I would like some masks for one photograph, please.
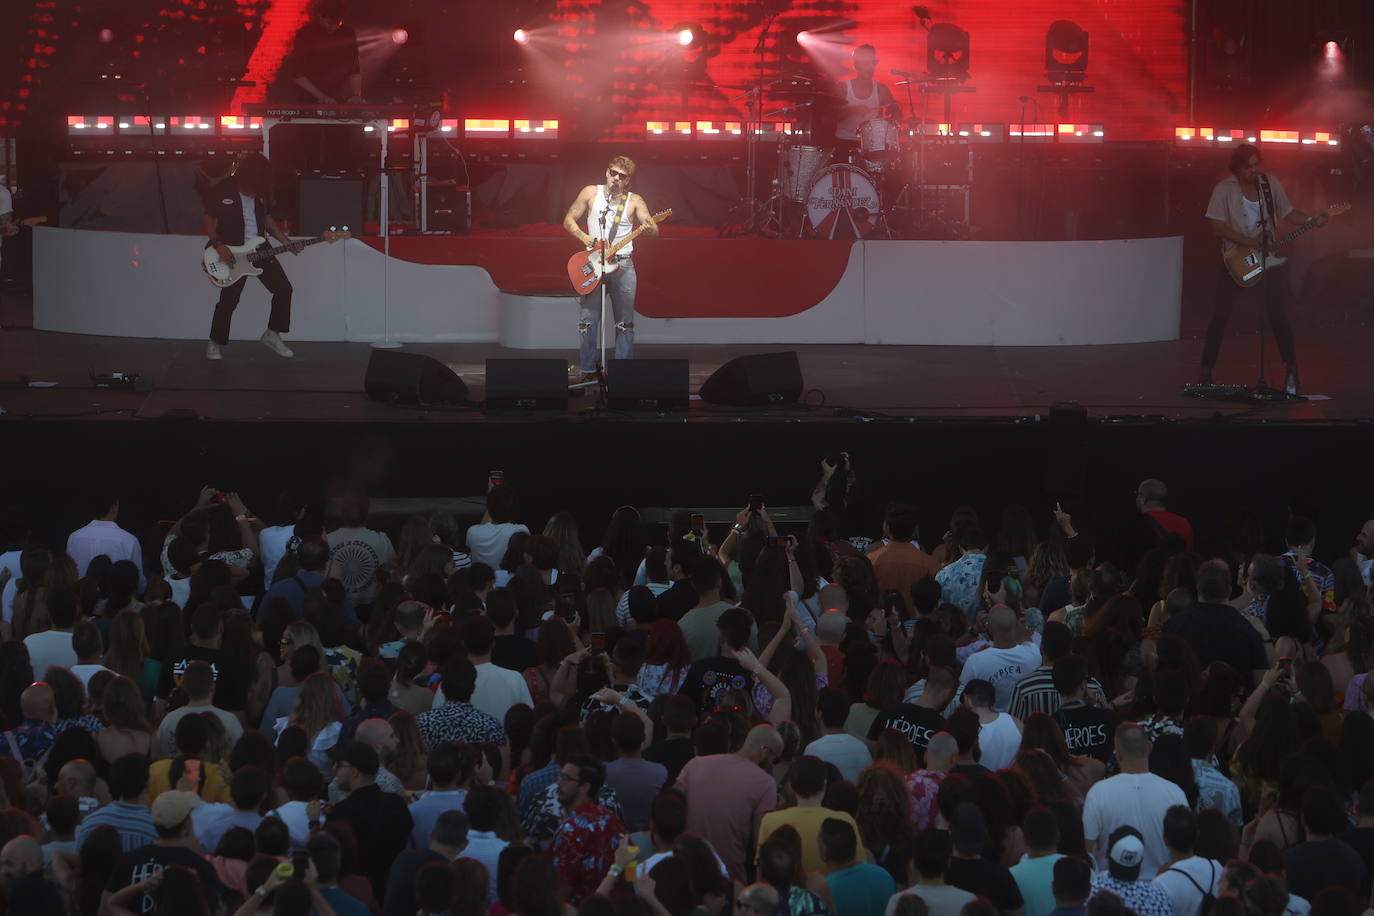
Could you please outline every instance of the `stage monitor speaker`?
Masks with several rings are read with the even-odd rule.
[[[396,350],[374,349],[371,353],[365,376],[365,388],[368,398],[382,401],[417,405],[462,404],[468,401],[468,388],[460,378],[444,364],[429,356]]]
[[[486,360],[486,409],[567,409],[569,395],[567,362],[561,359],[516,359],[502,358]]]
[[[699,393],[703,400],[709,403],[742,406],[762,405],[798,401],[802,395],[803,381],[796,351],[785,352],[742,356],[728,362],[715,371],[701,387]]]
[[[611,359],[609,363],[608,388],[608,406],[612,409],[687,410],[689,397],[689,362],[685,359]]]
[[[297,224],[294,235],[317,236],[326,230],[348,228],[355,236],[362,234],[364,223],[364,179],[358,175],[334,175],[321,173],[299,175],[297,185]]]

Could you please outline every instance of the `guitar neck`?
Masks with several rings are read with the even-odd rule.
[[[644,230],[645,226],[641,225],[611,247],[606,254],[607,259],[613,258],[621,249],[636,239]]]
[[[1276,248],[1286,245],[1295,240],[1316,227],[1315,222],[1308,222],[1299,227],[1280,239],[1274,242],[1273,247]]]
[[[248,255],[249,262],[254,263],[274,257],[282,253],[292,250],[301,250],[306,247],[325,241],[324,237],[317,237],[310,239],[300,240],[263,251],[256,251]]]

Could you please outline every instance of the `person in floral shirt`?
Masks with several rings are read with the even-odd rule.
[[[962,551],[961,556],[939,571],[935,576],[942,589],[942,601],[957,605],[970,620],[981,609],[979,590],[989,539],[983,531],[976,527],[969,527],[960,532],[959,545]]]
[[[926,749],[926,768],[917,770],[904,777],[911,803],[910,810],[914,830],[917,834],[935,826],[938,815],[937,796],[940,787],[953,765],[958,749],[956,740],[948,732],[940,732],[932,737]]]
[[[570,813],[559,826],[554,837],[552,851],[554,865],[569,888],[569,901],[574,904],[593,894],[612,863],[616,847],[624,841],[625,827],[621,819],[613,810],[598,803],[596,799],[604,778],[604,766],[590,757],[578,757],[561,766],[558,784],[559,799]]]

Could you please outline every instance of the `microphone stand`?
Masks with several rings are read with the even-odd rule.
[[[1251,400],[1270,401],[1303,400],[1299,395],[1291,395],[1284,389],[1275,389],[1268,384],[1266,376],[1266,349],[1265,340],[1267,324],[1267,311],[1271,280],[1269,264],[1272,236],[1276,228],[1272,224],[1275,220],[1271,220],[1272,195],[1267,176],[1263,173],[1258,173],[1256,179],[1260,194],[1259,220],[1260,238],[1259,252],[1262,271],[1258,287],[1262,296],[1259,310],[1259,378],[1248,394]]]
[[[604,408],[608,402],[608,388],[605,369],[607,364],[606,355],[607,292],[606,288],[607,278],[605,271],[607,264],[606,258],[609,253],[607,219],[611,206],[608,187],[607,200],[599,219],[601,228],[602,262],[603,277],[600,285],[600,319],[598,328],[599,344],[599,354],[595,366],[595,373],[598,390],[597,408]]]

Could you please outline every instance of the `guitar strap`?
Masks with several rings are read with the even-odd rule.
[[[1272,196],[1271,189],[1267,175],[1261,172],[1258,177],[1262,196],[1261,207],[1269,215],[1265,228],[1270,237],[1270,242],[1261,248],[1268,255],[1273,255],[1273,243],[1277,238],[1277,223],[1275,209]]]
[[[627,190],[616,211],[614,218],[611,223],[605,243],[605,251],[608,252],[613,245],[618,231],[619,224],[623,216],[623,213],[628,201],[629,193]],[[602,193],[609,193],[607,189]]]

